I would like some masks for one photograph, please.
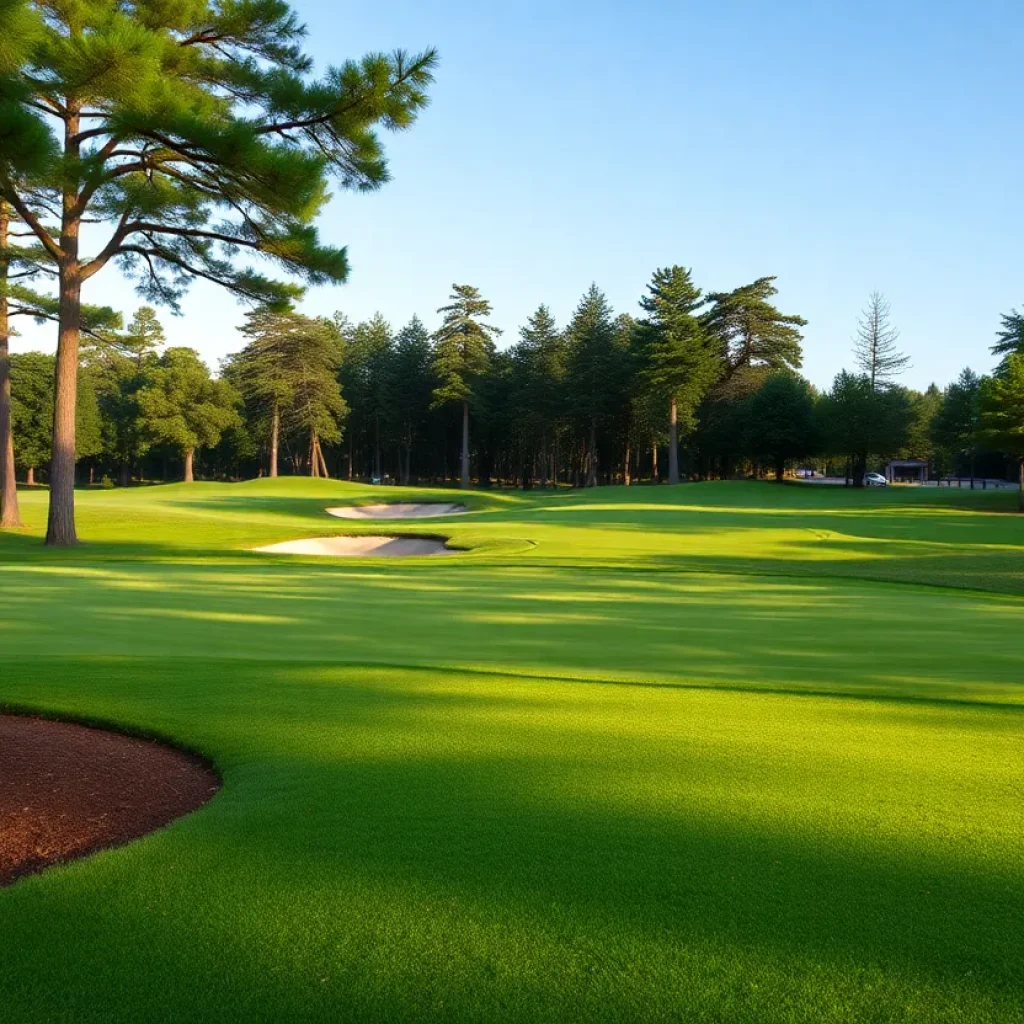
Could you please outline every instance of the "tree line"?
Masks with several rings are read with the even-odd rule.
[[[1004,476],[1007,455],[1024,467],[1024,318],[1015,312],[1005,316],[994,350],[1002,360],[993,374],[983,378],[968,369],[946,387],[916,392],[897,383],[909,360],[899,351],[888,305],[881,295],[872,295],[857,327],[852,364],[821,394],[801,376],[803,319],[776,308],[774,278],[765,277],[731,291],[702,293],[684,266],[656,269],[634,315],[616,314],[596,284],[582,296],[569,322],[560,328],[544,304],[521,326],[516,342],[499,350],[489,302],[471,285],[455,285],[433,334],[418,316],[397,330],[380,313],[361,323],[262,305],[247,314],[237,351],[225,358],[215,378],[193,349],[167,346],[156,310],[142,306],[125,329],[109,328],[110,311],[93,311],[78,380],[76,450],[80,482],[127,485],[132,479],[193,479],[197,462],[206,477],[228,479],[287,473],[381,481],[548,487],[773,474],[780,481],[796,463],[843,475],[856,487],[868,469],[893,456],[928,459],[937,474]],[[53,357],[39,352],[12,356],[14,459],[29,483],[41,477],[52,458]],[[4,488],[5,508],[17,499],[12,488]]]

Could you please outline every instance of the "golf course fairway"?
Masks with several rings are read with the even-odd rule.
[[[549,492],[454,493],[292,479],[79,492],[80,548],[44,549],[45,492],[21,493],[26,530],[0,534],[0,708],[101,723],[167,739],[210,758],[224,786],[205,807],[140,840],[24,878],[0,890],[0,1021],[21,1022],[485,1021],[1024,1022],[1024,525],[1012,493],[900,488],[877,491],[747,482]],[[253,550],[298,539],[362,534],[447,539],[446,558],[302,557]],[[450,502],[457,497],[467,513],[425,521],[339,520],[325,509],[378,502]]]

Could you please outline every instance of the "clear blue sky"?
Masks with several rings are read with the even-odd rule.
[[[453,0],[300,0],[296,6],[310,28],[310,47],[321,66],[373,49],[437,45],[442,59],[432,104],[409,134],[387,138],[394,181],[374,195],[339,194],[322,222],[326,238],[349,246],[353,273],[347,286],[310,293],[305,309],[362,319],[379,309],[397,326],[417,311],[430,327],[453,282],[476,284],[491,301],[508,343],[536,305],[545,301],[563,323],[591,280],[604,289],[616,310],[633,312],[653,268],[673,263],[688,265],[703,288],[723,291],[770,273],[778,276],[780,307],[806,316],[805,373],[822,386],[850,359],[850,343],[859,311],[874,288],[887,295],[913,367],[904,380],[915,387],[950,380],[966,363],[984,372],[1000,313],[1024,304],[1024,8],[1018,0],[802,2],[582,2],[522,0],[499,5]],[[210,287],[195,288],[181,318],[165,318],[172,342],[195,345],[211,363],[238,346],[239,306]],[[112,269],[93,281],[88,298],[130,309],[139,302]],[[51,332],[32,329],[18,345],[47,343]]]

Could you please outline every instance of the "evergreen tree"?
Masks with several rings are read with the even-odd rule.
[[[392,380],[393,334],[390,324],[379,311],[370,320],[358,324],[351,333],[347,353],[350,364],[354,364],[356,386],[358,390],[360,425],[364,434],[371,439],[373,478],[383,480],[382,439],[386,439],[393,411]]]
[[[872,388],[878,390],[892,385],[896,377],[909,366],[909,357],[899,352],[895,346],[900,332],[892,325],[890,305],[879,292],[874,292],[870,297],[869,302],[860,319],[854,345],[855,360],[860,371],[870,381]]]
[[[939,449],[956,459],[968,458],[970,465],[972,487],[974,482],[974,469],[979,442],[980,416],[980,378],[969,368],[965,368],[956,380],[945,389],[932,424],[932,441]]]
[[[801,377],[789,371],[773,371],[747,403],[747,449],[755,459],[768,461],[774,466],[776,482],[783,483],[786,463],[814,454],[818,445],[815,400],[810,385]]]
[[[265,256],[281,270],[310,284],[343,281],[348,269],[345,251],[321,244],[312,222],[327,200],[330,176],[343,186],[370,190],[386,181],[387,169],[375,127],[405,129],[424,105],[437,55],[374,55],[330,69],[322,80],[310,80],[312,61],[302,50],[304,28],[283,0],[196,0],[186,3],[123,4],[117,0],[9,0],[4,9],[4,38],[0,53],[0,121],[4,126],[4,145],[0,149],[0,198],[10,203],[34,233],[59,275],[59,318],[52,475],[47,544],[74,544],[74,416],[83,284],[114,260],[135,277],[143,295],[172,306],[195,276],[212,281],[249,300],[282,302],[297,295],[297,285],[280,284],[234,260],[238,253]],[[94,255],[80,253],[81,226],[90,220],[110,224],[110,233]],[[60,210],[60,229],[49,224],[48,209]]]
[[[1024,314],[1014,309],[1001,317],[1001,328],[997,333],[998,342],[991,348],[992,353],[1003,357],[1003,361],[1000,365],[1000,370],[1005,364],[1006,357],[1014,353],[1024,353]]]
[[[517,407],[527,444],[539,448],[538,461],[542,488],[547,486],[550,474],[550,447],[556,433],[565,391],[566,359],[566,342],[547,306],[541,304],[520,330],[520,340],[513,350],[512,356],[515,363],[518,384]]]
[[[470,476],[469,419],[471,407],[480,400],[480,384],[487,372],[489,363],[495,352],[494,338],[501,334],[501,330],[483,321],[492,311],[490,303],[481,297],[478,289],[469,285],[453,285],[450,304],[437,309],[443,316],[442,325],[434,335],[432,367],[437,383],[432,395],[435,408],[450,404],[460,404],[462,415],[462,433],[460,471],[460,487],[468,488]]]
[[[982,435],[993,448],[1015,459],[1018,463],[1019,501],[1019,510],[1024,513],[1024,352],[1008,352],[998,373],[990,378],[985,378],[980,385],[980,430]]]
[[[869,455],[885,457],[905,446],[912,418],[912,408],[907,392],[899,388],[877,389],[866,375],[856,375],[843,370],[836,378],[831,390],[823,396],[819,408],[825,448],[831,454],[847,458],[855,487],[862,487]]]
[[[312,424],[320,421],[319,411],[314,415],[297,409],[300,400],[322,403],[324,394],[330,395],[338,388],[335,376],[338,360],[335,328],[329,322],[304,316],[292,310],[281,311],[262,305],[249,313],[241,332],[250,340],[244,349],[225,363],[225,376],[239,392],[258,434],[268,438],[269,477],[278,477],[282,423],[286,430],[309,432]],[[329,426],[318,434],[321,440],[331,440],[341,435]],[[340,403],[327,399],[335,413],[341,415]]]
[[[412,452],[429,412],[432,386],[431,363],[432,356],[430,334],[418,317],[414,316],[410,322],[398,332],[392,352],[390,373],[391,387],[390,395],[394,418],[399,432],[401,449],[400,480],[403,485],[408,485],[411,477]]]
[[[212,379],[208,369],[193,349],[173,346],[165,351],[152,371],[151,380],[138,392],[138,401],[151,442],[166,444],[178,450],[184,458],[184,482],[193,482],[194,450],[217,445],[223,431],[237,422],[237,395],[226,381]]]
[[[119,351],[135,360],[140,364],[149,356],[157,355],[166,343],[163,327],[154,308],[150,306],[142,306],[137,309],[132,319],[123,333],[114,336],[114,343]]]
[[[680,266],[655,270],[646,296],[641,299],[641,306],[648,316],[639,324],[645,351],[644,377],[653,392],[669,405],[669,484],[680,483],[678,440],[680,425],[686,434],[694,428],[696,410],[721,370],[718,342],[708,331],[696,313],[702,304],[701,291],[693,283],[690,270]]]
[[[924,392],[908,391],[911,407],[911,420],[905,445],[898,454],[902,457],[921,459],[933,463],[935,454],[934,424],[942,404],[943,394],[933,382]]]
[[[585,433],[584,462],[587,486],[595,486],[597,481],[598,449],[598,431],[602,421],[607,419],[618,396],[619,381],[616,377],[620,362],[616,344],[616,326],[613,310],[596,284],[592,284],[579,303],[567,328],[567,378],[569,389],[569,403],[575,414],[575,419]]]
[[[772,369],[799,369],[802,364],[802,335],[799,329],[808,322],[800,316],[782,314],[769,300],[777,294],[774,275],[760,279],[727,293],[711,293],[706,297],[711,304],[703,318],[706,328],[718,341],[730,375],[744,367],[765,366]]]
[[[342,425],[349,411],[337,379],[337,373],[341,350],[338,330],[330,320],[316,319],[318,330],[304,335],[302,348],[294,368],[294,398],[283,420],[283,426],[288,433],[308,439],[308,465],[310,476],[327,478],[330,474],[322,448],[322,443],[335,444],[343,439]]]

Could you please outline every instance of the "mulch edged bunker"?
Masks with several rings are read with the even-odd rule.
[[[22,877],[105,848],[121,845],[155,830],[205,804],[222,785],[214,770],[199,758],[153,740],[137,738],[102,729],[33,717],[0,714],[0,886],[7,885]]]

